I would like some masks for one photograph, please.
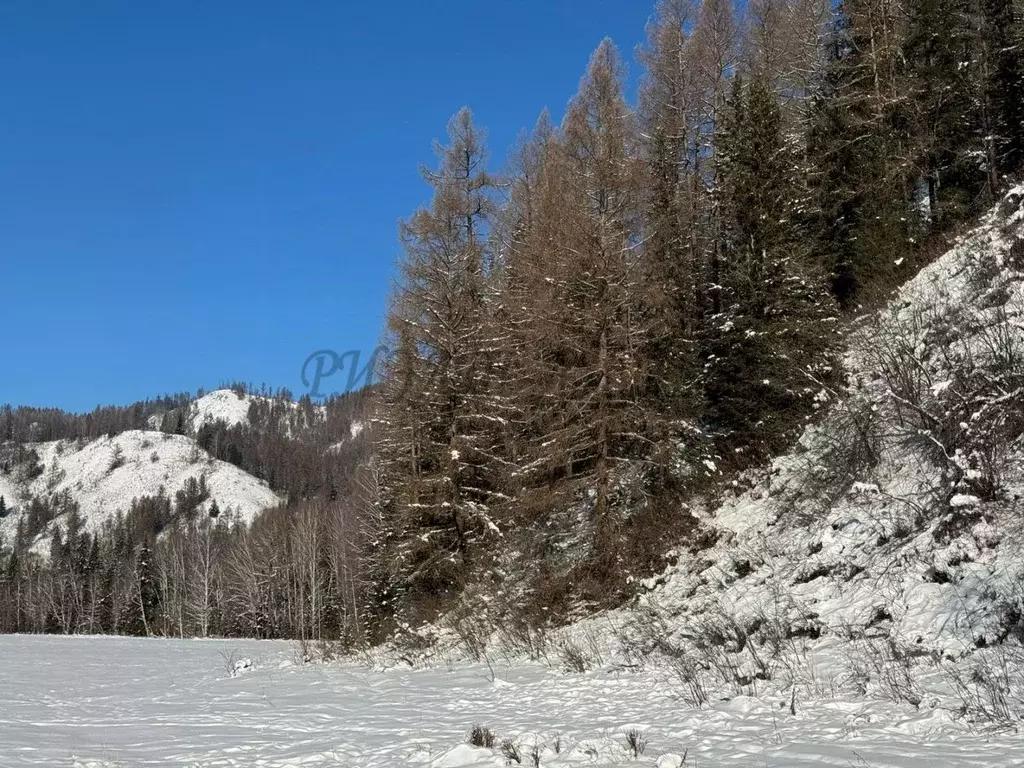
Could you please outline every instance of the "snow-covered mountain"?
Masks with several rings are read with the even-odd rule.
[[[207,394],[191,403],[188,409],[187,420],[188,429],[191,434],[198,432],[202,427],[219,421],[231,426],[248,423],[248,417],[250,406],[257,396],[241,394],[229,389],[221,389]]]
[[[282,398],[242,392],[231,389],[219,389],[196,398],[183,408],[157,414],[150,417],[148,423],[151,429],[166,431],[178,431],[194,437],[205,427],[220,423],[229,428],[241,425],[251,425],[251,410],[254,405],[267,410],[275,409],[278,422],[284,433],[293,436],[323,420],[325,413],[323,406],[311,404],[303,410],[297,402]],[[174,430],[177,425],[180,418],[180,429]]]
[[[31,496],[46,498],[66,491],[78,505],[87,525],[94,528],[119,511],[127,511],[133,499],[156,495],[162,489],[170,498],[191,479],[204,482],[209,495],[200,508],[206,512],[215,501],[221,511],[235,515],[240,520],[249,521],[260,512],[279,503],[282,499],[262,481],[232,465],[215,459],[198,447],[190,437],[151,431],[134,430],[84,443],[67,440],[27,445],[39,458],[32,478],[20,478],[20,473],[0,474],[0,492],[11,512],[0,521],[0,534],[11,535]]]

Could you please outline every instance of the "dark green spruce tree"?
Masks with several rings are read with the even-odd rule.
[[[844,309],[852,309],[889,289],[911,273],[907,252],[912,239],[909,206],[908,173],[904,159],[908,152],[909,100],[903,75],[901,18],[893,3],[876,4],[866,0],[842,0],[827,45],[827,59],[820,88],[812,101],[806,149],[813,191],[812,209],[816,214],[813,250],[831,276],[832,293]]]
[[[804,173],[796,140],[785,135],[777,95],[766,81],[759,78],[744,86],[737,77],[718,139],[725,240],[720,290],[722,311],[712,319],[706,342],[705,392],[708,422],[716,435],[719,453],[726,465],[741,466],[765,460],[790,444],[810,411],[821,382],[833,376],[837,339],[837,319],[824,272],[813,261],[801,215],[807,195],[802,181]]]

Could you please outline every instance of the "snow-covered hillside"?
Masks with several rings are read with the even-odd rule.
[[[42,472],[29,482],[18,482],[15,476],[0,476],[0,492],[15,511],[0,522],[0,533],[11,534],[24,510],[24,501],[30,496],[46,497],[66,491],[78,504],[88,526],[96,527],[119,510],[127,511],[133,499],[146,495],[156,495],[162,487],[171,498],[191,478],[204,479],[209,495],[202,508],[207,510],[214,501],[226,513],[229,509],[241,520],[250,520],[261,511],[278,503],[280,499],[266,484],[233,465],[213,459],[189,437],[148,431],[128,431],[112,438],[106,437],[82,444],[71,441],[56,441],[29,446],[38,454]]]
[[[230,389],[221,389],[207,394],[191,403],[188,410],[187,421],[188,429],[191,434],[198,432],[203,426],[220,421],[229,426],[248,423],[248,416],[250,405],[257,397],[250,395],[241,395]]]
[[[251,394],[242,394],[230,389],[221,389],[206,394],[190,403],[185,416],[185,431],[193,437],[205,426],[220,422],[229,427],[246,424],[250,424],[250,410],[253,405],[261,406],[265,408],[276,407],[280,420],[280,426],[285,434],[294,437],[296,429],[301,434],[302,430],[309,427],[324,415],[323,406],[316,405],[307,410],[302,410],[296,401]]]
[[[705,530],[694,542],[681,542],[669,568],[647,582],[633,603],[559,630],[524,631],[506,618],[483,628],[456,616],[421,632],[434,643],[427,664],[452,653],[491,659],[529,655],[576,674],[658,676],[679,705],[679,721],[697,725],[679,740],[679,755],[690,749],[690,765],[745,756],[755,765],[860,765],[975,764],[955,750],[926,758],[916,738],[941,743],[989,728],[1018,731],[1024,723],[1024,191],[1020,186],[953,248],[902,288],[886,310],[859,323],[849,337],[848,385],[837,391],[822,386],[821,411],[793,451],[736,482],[723,498],[693,504]],[[872,722],[890,723],[880,742],[901,745],[887,754],[865,743],[846,757],[824,745],[838,732],[844,745],[863,737]],[[501,756],[498,749],[469,753],[451,765],[490,765]],[[844,723],[819,721],[809,743],[795,733],[826,712],[845,713]],[[719,728],[738,728],[728,747],[718,752],[711,734]],[[737,708],[753,716],[746,725],[726,724],[719,713]],[[748,750],[742,733],[764,730],[762,747]],[[1015,737],[997,752],[1024,748]],[[976,764],[997,764],[1000,755],[992,753]],[[626,763],[629,754],[608,761]]]
[[[266,401],[270,398],[240,393],[230,389],[219,389],[197,398],[188,404],[184,411],[184,431],[193,436],[206,425],[222,422],[229,427],[248,423],[250,406],[256,401]],[[176,414],[177,410],[152,415],[147,422],[152,430],[163,430],[166,421]]]
[[[797,450],[780,458],[746,491],[740,490],[705,518],[719,538],[713,549],[686,557],[652,582],[642,605],[654,608],[681,636],[716,622],[752,634],[774,630],[807,637],[868,632],[885,634],[922,651],[958,656],[1024,631],[1024,519],[1021,515],[1024,492],[1024,324],[1024,215],[1022,186],[956,246],[906,285],[877,322],[865,322],[851,340],[849,389],[827,394],[828,415],[805,433]]]

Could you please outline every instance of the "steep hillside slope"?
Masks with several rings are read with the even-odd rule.
[[[601,667],[604,673],[656,674],[684,707],[717,710],[730,700],[770,718],[776,732],[827,711],[852,713],[845,727],[858,728],[862,716],[904,723],[916,733],[967,732],[992,725],[1018,730],[1024,719],[1024,188],[1016,188],[975,228],[901,289],[886,309],[857,323],[848,336],[847,382],[842,389],[819,388],[820,413],[793,449],[762,470],[737,478],[722,498],[692,502],[703,527],[699,541],[681,541],[666,571],[644,582],[632,603],[554,631],[526,624],[512,611],[491,622],[491,604],[450,616],[425,634],[442,656],[454,646],[479,659],[527,654],[577,674]]]
[[[619,634],[619,650],[632,660],[658,655],[669,661],[687,698],[698,704],[723,688],[732,694],[779,688],[800,696],[848,687],[917,706],[924,701],[943,702],[971,715],[1017,721],[1024,713],[1024,611],[1024,228],[1024,187],[1018,187],[955,247],[909,282],[880,316],[864,320],[850,338],[848,387],[841,391],[821,390],[823,416],[804,434],[797,448],[736,487],[719,506],[700,515],[718,537],[714,546],[695,553],[681,550],[672,566],[648,583],[634,605],[610,616]]]
[[[5,495],[10,512],[0,523],[0,533],[12,535],[20,517],[26,513],[26,501],[31,497],[47,498],[65,492],[78,504],[87,526],[95,528],[118,511],[127,511],[133,499],[156,495],[161,489],[171,498],[191,479],[204,482],[208,495],[199,508],[205,512],[215,503],[219,509],[247,522],[263,510],[280,503],[281,499],[263,482],[234,466],[214,459],[188,437],[148,431],[128,431],[115,436],[80,444],[74,441],[57,441],[26,446],[39,457],[31,479],[19,480],[19,474],[0,475],[0,495]]]

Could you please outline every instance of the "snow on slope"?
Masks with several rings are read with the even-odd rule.
[[[230,427],[241,424],[248,424],[250,406],[255,403],[283,407],[281,419],[285,434],[291,435],[294,426],[292,422],[295,417],[301,416],[300,425],[309,426],[304,419],[310,417],[314,419],[322,418],[324,411],[322,406],[314,406],[311,411],[300,411],[299,403],[294,401],[249,394],[241,395],[230,389],[222,389],[207,394],[190,403],[186,417],[186,424],[189,434],[194,435],[204,426],[221,421]]]
[[[859,680],[862,695],[905,696],[962,708],[964,691],[986,700],[1005,695],[1024,708],[1024,619],[1024,441],[1019,424],[1024,407],[1024,187],[1017,188],[955,247],[906,284],[876,323],[867,323],[854,334],[848,359],[850,388],[831,395],[828,414],[802,436],[800,444],[702,516],[719,537],[712,547],[696,553],[680,552],[676,563],[646,583],[647,592],[634,605],[605,618],[615,625],[628,655],[651,653],[668,659],[689,682],[713,691],[725,686],[730,695],[760,687],[817,692],[829,676],[840,689]],[[840,675],[815,675],[821,648],[840,641]],[[921,682],[938,669],[945,670],[928,692]],[[988,439],[1002,430],[1010,436],[1004,443]],[[995,667],[1006,670],[998,685],[992,681]],[[961,675],[970,681],[964,689],[955,680]],[[951,687],[962,695],[947,702]]]
[[[41,497],[66,491],[80,504],[80,510],[88,525],[96,527],[119,510],[126,511],[134,498],[157,494],[161,487],[171,497],[191,478],[204,478],[211,498],[204,504],[207,509],[214,499],[222,511],[232,510],[241,520],[249,521],[261,511],[278,503],[280,499],[266,484],[233,465],[216,460],[199,448],[191,438],[151,431],[128,431],[111,438],[105,437],[80,445],[72,441],[57,441],[33,445],[43,466],[43,473],[24,488],[10,488],[20,496],[25,492]],[[0,525],[0,532],[10,533],[16,524],[17,515],[9,515]]]
[[[0,473],[0,495],[4,500],[5,506],[9,512],[18,509],[21,503],[21,495],[22,491],[21,487],[10,478]],[[0,521],[1,526],[3,521]]]
[[[190,403],[187,418],[188,429],[192,435],[198,432],[203,426],[220,421],[225,422],[229,427],[248,422],[248,416],[249,408],[255,397],[250,395],[241,395],[229,389],[221,389],[207,394]]]

